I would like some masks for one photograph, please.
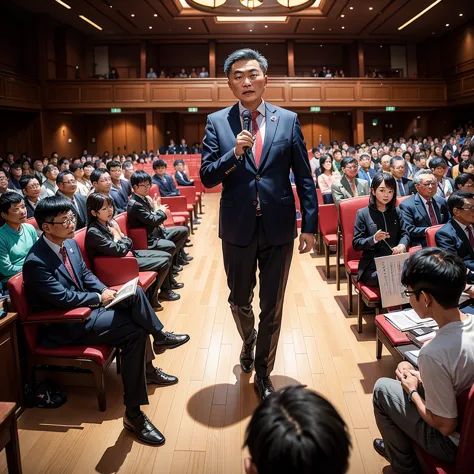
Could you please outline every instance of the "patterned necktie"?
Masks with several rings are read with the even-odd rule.
[[[400,196],[405,196],[405,192],[402,180],[400,179],[398,180],[398,184],[399,192]]]
[[[471,226],[467,226],[466,228],[468,235],[469,241],[471,245],[472,248],[474,248],[474,235]]]
[[[432,201],[427,201],[428,211],[429,209],[429,215],[431,222],[432,226],[438,225],[438,220],[436,216],[436,214],[433,207]]]
[[[61,253],[63,263],[66,269],[73,280],[75,282],[76,286],[80,288],[80,286],[75,276],[72,266],[68,257],[66,248],[64,246],[60,248],[60,255]]]
[[[254,137],[255,142],[254,149],[254,156],[255,164],[257,168],[259,167],[262,151],[262,138],[261,134],[260,129],[257,123],[257,118],[260,113],[258,110],[252,111],[252,133]]]

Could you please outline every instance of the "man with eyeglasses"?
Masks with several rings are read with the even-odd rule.
[[[56,165],[50,164],[44,167],[43,172],[47,180],[43,183],[40,194],[40,198],[44,198],[50,196],[54,196],[58,190],[57,184],[56,183],[56,179],[58,175],[59,171]]]
[[[404,201],[400,205],[400,209],[402,214],[402,218],[405,222],[410,236],[411,246],[421,245],[422,247],[426,247],[426,232],[429,227],[446,223],[449,219],[449,210],[445,199],[436,195],[438,182],[436,178],[430,170],[420,170],[415,176],[413,181],[417,193]]]
[[[396,156],[391,159],[390,168],[390,172],[395,179],[397,184],[397,196],[407,196],[413,194],[412,187],[412,180],[405,177],[406,168],[406,164],[404,159],[400,156]]]
[[[334,202],[338,208],[339,207],[340,201],[346,199],[370,194],[369,193],[369,186],[366,180],[357,178],[359,166],[357,160],[352,157],[344,157],[341,163],[341,167],[343,174],[341,180],[332,184],[331,190]]]
[[[24,195],[25,204],[27,212],[27,218],[31,218],[34,217],[34,211],[40,199],[41,186],[37,178],[33,175],[24,175],[20,180],[20,184],[22,191]]]
[[[63,196],[72,202],[72,209],[76,219],[76,231],[87,226],[87,212],[86,199],[83,195],[76,193],[77,189],[77,182],[72,172],[68,170],[59,172],[57,179],[58,190],[57,195]]]
[[[20,195],[20,192],[16,189],[12,189],[8,187],[9,185],[9,178],[7,173],[4,169],[0,168],[0,196],[8,192],[15,192]]]

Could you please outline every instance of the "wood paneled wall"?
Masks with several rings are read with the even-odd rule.
[[[348,64],[345,63],[345,51],[349,45],[341,44],[305,43],[295,43],[295,65],[296,75],[308,77],[311,75],[311,70],[314,68],[319,72],[324,64],[333,72],[337,69],[344,69],[348,74]]]
[[[377,43],[364,43],[364,55],[365,71],[376,69],[383,72],[391,70],[391,64],[390,45]]]
[[[109,56],[109,62],[110,68],[116,68],[121,78],[136,78],[140,77],[140,43],[135,43],[133,44],[112,44],[108,46]]]
[[[195,68],[198,75],[202,66],[204,66],[209,70],[209,47],[207,43],[195,43],[193,44],[172,44],[152,45],[151,48],[155,49],[156,64],[147,59],[148,67],[154,67],[158,75],[160,70],[164,69],[166,73],[172,75],[180,72],[181,68],[185,68],[188,75],[191,73],[191,69]]]
[[[307,149],[310,149],[318,146],[321,140],[324,144],[328,144],[334,140],[352,143],[353,139],[352,122],[352,116],[347,112],[324,114],[299,114],[299,118]]]
[[[5,159],[7,152],[12,152],[17,159],[20,154],[24,152],[29,154],[32,158],[41,156],[41,128],[39,112],[23,112],[7,110],[0,110],[0,157]]]

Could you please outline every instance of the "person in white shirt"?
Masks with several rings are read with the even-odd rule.
[[[56,183],[56,179],[58,175],[59,171],[56,165],[51,164],[44,167],[43,173],[47,179],[43,184],[41,189],[40,196],[41,200],[46,197],[54,196],[58,190],[57,184]]]
[[[147,78],[150,79],[156,79],[157,77],[157,75],[155,71],[154,73],[154,68],[151,67],[149,70],[149,72],[147,74]]]
[[[201,72],[199,73],[199,77],[202,78],[207,78],[209,77],[209,73],[204,66],[201,68]]]
[[[445,463],[455,464],[460,439],[457,400],[462,393],[470,389],[474,382],[474,316],[462,313],[458,308],[459,299],[466,285],[466,266],[456,254],[437,248],[426,248],[415,253],[406,261],[402,275],[402,284],[408,289],[404,292],[410,299],[411,305],[421,319],[433,318],[439,327],[434,338],[421,348],[418,359],[419,370],[407,362],[401,362],[396,369],[397,380],[382,377],[375,384],[373,398],[375,416],[382,438],[374,441],[375,450],[390,461],[392,469],[397,473],[416,474],[423,472],[411,444],[414,441],[432,456]]]

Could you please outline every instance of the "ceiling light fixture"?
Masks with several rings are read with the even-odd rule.
[[[343,29],[345,29],[345,26],[340,27]]]
[[[312,30],[313,31],[316,29],[313,27]]]
[[[308,0],[277,0],[278,3],[287,8],[292,8],[300,6],[308,2]]]
[[[158,14],[156,13],[155,12],[154,17],[158,17]]]
[[[153,27],[151,26],[149,26],[150,31]]]
[[[448,23],[447,22],[446,27],[449,27],[451,25]]]
[[[462,17],[463,15],[463,13],[460,13],[459,16]]]
[[[134,15],[133,13],[129,16],[134,17],[135,17],[135,13]]]
[[[190,30],[193,28],[191,26],[187,28]]]
[[[251,11],[256,8],[260,7],[263,3],[263,1],[259,0],[240,0],[240,3]]]
[[[56,2],[67,9],[71,9],[72,7],[66,3],[61,0],[56,0]]]
[[[82,15],[79,15],[80,18],[88,23],[92,26],[101,31],[103,30],[102,27],[101,27],[86,17]]]
[[[343,14],[342,13],[341,18],[344,18],[346,16]]]
[[[287,22],[288,18],[287,16],[252,16],[251,18],[252,24],[257,22],[262,23],[282,23]],[[215,18],[217,23],[239,23],[244,22],[249,23],[249,16],[216,16]]]
[[[399,32],[400,31],[410,24],[415,21],[423,15],[433,8],[443,0],[437,0],[434,2],[419,13],[407,22],[398,28]]]
[[[369,10],[372,11],[373,9],[373,7],[369,7]]]
[[[353,10],[355,8],[351,6],[351,7],[348,8],[351,10]]]

